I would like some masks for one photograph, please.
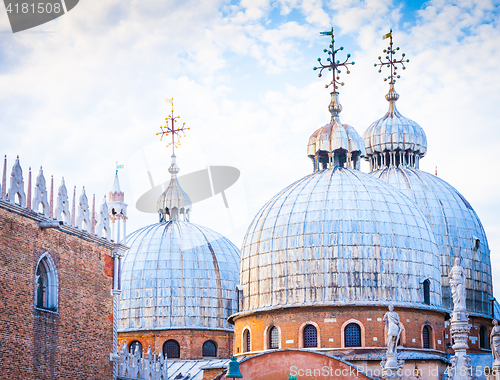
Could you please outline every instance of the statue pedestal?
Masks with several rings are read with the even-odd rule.
[[[382,370],[382,376],[384,380],[401,380],[403,377],[403,371],[402,371],[404,364],[404,360],[397,358],[397,353],[387,353],[387,358],[381,362]]]
[[[453,311],[451,321],[451,326],[450,330],[454,343],[452,347],[455,352],[455,355],[451,357],[451,365],[448,369],[448,378],[451,380],[473,380],[476,378],[475,373],[475,369],[471,365],[471,358],[467,355],[468,343],[468,339],[470,328],[468,321],[468,314],[462,310],[456,310],[458,311]]]

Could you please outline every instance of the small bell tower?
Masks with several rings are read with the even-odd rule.
[[[128,218],[127,215],[127,205],[124,201],[124,194],[121,190],[119,182],[118,169],[124,167],[117,164],[113,186],[109,194],[108,211],[109,209],[109,219],[111,222],[111,239],[117,243],[119,243],[126,238],[126,222]]]

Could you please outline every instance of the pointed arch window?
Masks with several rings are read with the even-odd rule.
[[[37,263],[35,270],[35,307],[41,309],[53,311],[57,311],[58,307],[58,279],[56,266],[49,253],[45,253],[40,258]]]

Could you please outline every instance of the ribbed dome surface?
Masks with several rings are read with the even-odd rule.
[[[415,202],[427,219],[432,227],[441,256],[443,307],[452,308],[451,296],[448,279],[448,275],[454,262],[454,257],[461,257],[463,266],[467,274],[466,286],[467,290],[467,307],[470,312],[491,315],[491,305],[492,287],[490,253],[486,236],[479,218],[467,200],[452,186],[438,177],[420,170],[400,166],[383,169],[370,173],[374,176],[381,179],[400,190]]]
[[[124,259],[122,267],[122,292],[120,306],[120,331],[155,330],[178,328],[192,328],[233,330],[232,326],[226,320],[236,309],[236,297],[235,290],[238,280],[239,250],[225,237],[205,227],[182,221],[168,222],[154,224],[140,229],[129,235],[125,244],[130,247]]]
[[[388,112],[380,119],[371,124],[363,134],[366,150],[366,155],[370,156],[377,153],[398,151],[409,152],[420,155],[418,157],[423,157],[427,151],[427,140],[426,135],[421,126],[412,120],[405,117],[396,109],[396,101],[399,97],[391,84],[391,88],[386,97],[390,104]]]
[[[247,231],[241,254],[240,279],[244,294],[243,311],[290,306],[361,304],[388,304],[430,307],[441,307],[440,263],[436,245],[429,225],[420,211],[406,196],[385,183],[359,171],[336,167],[311,174],[290,185],[270,200],[258,213]],[[430,306],[424,305],[422,283],[427,278],[430,282]]]

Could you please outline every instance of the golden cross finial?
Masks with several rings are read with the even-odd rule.
[[[406,53],[402,53],[401,59],[397,60],[394,58],[394,54],[401,49],[399,47],[393,48],[392,30],[391,28],[390,32],[384,35],[382,39],[390,38],[390,46],[382,51],[387,54],[385,58],[387,61],[383,63],[381,55],[378,57],[379,63],[374,64],[375,67],[380,66],[378,72],[381,73],[381,68],[385,66],[390,68],[390,75],[383,80],[386,81],[390,78],[390,83],[393,84],[396,82],[396,77],[398,80],[401,76],[397,74],[397,64],[401,64],[404,71],[406,68],[404,64],[405,62],[409,62],[409,59],[404,59]]]
[[[167,147],[172,146],[172,154],[175,154],[175,148],[177,148],[181,145],[179,141],[181,137],[185,137],[185,131],[190,129],[189,127],[185,128],[185,121],[182,125],[182,127],[176,127],[175,124],[180,117],[180,116],[174,117],[173,97],[169,99],[166,99],[167,103],[170,103],[172,107],[171,111],[171,115],[164,119],[167,121],[166,126],[160,126],[161,132],[156,133],[157,136],[160,135],[160,141],[162,141],[163,137],[171,135],[171,141],[166,145]]]
[[[328,69],[328,71],[333,71],[333,77],[331,82],[324,87],[327,88],[331,85],[333,86],[333,92],[337,92],[337,85],[343,86],[344,82],[340,82],[340,77],[339,75],[341,72],[339,68],[342,67],[346,67],[346,73],[349,74],[350,72],[347,65],[354,65],[355,61],[349,62],[346,61],[352,56],[349,54],[347,54],[347,58],[342,62],[340,60],[336,60],[336,54],[344,49],[342,46],[335,50],[335,43],[333,31],[333,28],[330,29],[332,30],[324,32],[320,32],[320,35],[331,36],[331,42],[329,46],[329,50],[324,48],[323,52],[327,53],[332,58],[328,57],[327,60],[328,64],[324,65],[321,61],[321,57],[317,59],[321,67],[314,67],[313,70],[321,69],[317,77],[322,77],[322,72],[324,69]]]

